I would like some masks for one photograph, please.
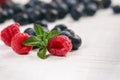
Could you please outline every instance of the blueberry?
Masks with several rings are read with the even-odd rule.
[[[91,2],[95,3],[97,6],[98,7],[100,7],[100,0],[92,0]]]
[[[114,6],[112,7],[114,8],[112,8],[115,14],[116,12],[116,14],[120,13],[120,6],[118,5]]]
[[[25,3],[25,8],[31,8],[36,6],[37,5],[41,5],[43,3],[41,1],[37,0],[30,0],[26,5]]]
[[[28,16],[30,24],[31,23],[33,23],[41,17],[39,16],[41,16],[39,11],[33,8],[30,8],[25,11]]]
[[[93,0],[82,0],[82,1],[86,6],[88,2],[89,3]]]
[[[52,0],[52,2],[55,2],[60,3],[64,1],[62,0]]]
[[[45,3],[41,4],[41,7],[45,9],[54,9],[56,6],[54,4],[50,3]]]
[[[14,12],[13,9],[8,9],[6,10],[8,14],[7,18],[9,19],[13,17],[14,16]]]
[[[19,13],[21,14],[17,14],[17,15],[13,17],[13,19],[15,22],[19,22],[21,25],[25,25],[29,23],[29,18],[27,14],[25,13]]]
[[[15,4],[11,9],[13,9],[14,13],[15,14],[19,14],[17,13],[24,12],[25,11],[25,7],[24,6],[19,4]]]
[[[63,19],[67,14],[69,10],[66,4],[59,0],[55,1],[57,0],[54,1],[50,4],[53,4],[55,9],[57,9],[58,13],[58,19]]]
[[[91,2],[92,3],[87,3],[86,7],[85,12],[88,16],[93,16],[96,12],[98,9],[98,7],[95,3]]]
[[[15,8],[14,4],[15,6],[15,3],[11,1],[6,2],[2,3],[2,6],[0,6],[4,9],[12,8],[14,6]]]
[[[49,22],[54,22],[58,17],[58,11],[54,9],[47,9],[46,12],[45,16],[45,20]]]
[[[68,32],[73,36],[75,36],[75,32],[71,29],[66,29],[61,32],[65,31]]]
[[[14,15],[14,11],[12,9],[8,8],[9,9],[5,9],[0,12],[0,17],[1,21],[0,22],[2,22],[13,17]]]
[[[82,3],[78,5],[77,5],[74,7],[72,9],[70,13],[72,17],[74,20],[78,20],[83,14],[85,9],[84,5]]]
[[[71,40],[72,44],[72,50],[76,50],[80,47],[82,42],[81,38],[77,35],[75,33],[74,37],[73,34],[72,36],[70,32],[66,31],[62,31],[60,35],[65,35],[66,36]]]
[[[58,13],[59,11],[58,17],[59,19],[63,19],[67,14],[69,9],[68,8],[66,4],[62,3],[58,5]]]
[[[46,21],[50,22],[54,22],[58,17],[58,11],[56,10],[54,5],[50,3],[49,4],[47,3],[43,3],[40,5],[42,9],[41,12],[42,12],[44,17]]]
[[[30,8],[25,11],[25,12],[28,16],[30,24],[31,23],[33,23],[38,20],[42,20],[43,19],[43,15],[41,11],[36,8]]]
[[[25,10],[24,6],[20,4],[17,4],[11,1],[9,1],[2,4],[2,6],[3,9],[13,9],[15,15],[16,14],[22,12]]]
[[[35,32],[33,28],[28,28],[23,32],[28,34],[31,35],[35,35]]]
[[[102,1],[103,7],[104,8],[108,8],[111,4],[111,0],[104,0]]]
[[[60,35],[64,35],[68,37],[70,39],[73,37],[70,32],[66,31],[62,31]]]
[[[78,4],[78,1],[76,0],[64,0],[64,1],[67,5],[69,9],[70,11],[71,9],[71,8]]]
[[[45,32],[49,32],[48,25],[45,23],[41,21],[36,21],[34,24],[34,28],[36,25],[37,24],[41,25],[43,29]]]
[[[76,50],[81,46],[82,42],[81,38],[77,35],[75,35],[75,36],[71,38],[72,46],[72,50]]]
[[[40,6],[38,5],[36,5],[33,9],[37,12],[39,12],[38,16],[37,14],[37,19],[40,20],[46,19],[45,18],[46,14],[46,10]]]
[[[0,23],[3,23],[6,19],[7,21],[7,18],[8,14],[6,10],[4,10],[0,12]]]
[[[66,28],[68,27],[63,24],[58,24],[60,25],[56,25],[52,30],[55,30],[62,31],[66,29],[68,29]]]

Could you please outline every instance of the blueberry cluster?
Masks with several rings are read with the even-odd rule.
[[[74,20],[78,20],[81,18],[79,17],[86,16],[93,16],[99,8],[108,8],[111,4],[111,0],[53,0],[49,3],[45,3],[44,1],[36,0],[30,0],[27,4],[23,5],[12,2],[13,1],[6,2],[2,4],[2,9],[4,9],[0,11],[0,23],[3,23],[5,20],[10,19],[12,18],[15,22],[19,22],[22,26],[23,25],[31,23],[34,23],[39,20],[45,20],[49,22],[53,22],[57,20],[58,19],[62,19],[69,13]],[[115,12],[117,12],[116,8],[115,7]]]
[[[76,50],[81,46],[82,42],[81,37],[79,35],[75,34],[76,33],[72,30],[67,28],[67,26],[63,24],[58,24],[60,25],[56,25],[52,30],[57,30],[61,32],[60,36],[61,35],[65,35],[66,36],[71,40],[72,44],[72,50]],[[48,28],[47,24],[43,23],[39,21],[36,23],[34,24],[38,24],[41,25],[44,31],[49,32],[50,30]],[[27,34],[35,36],[35,32],[33,28],[27,28],[24,32],[24,33],[28,33]],[[33,47],[33,49],[39,48],[37,47]],[[35,25],[34,26],[35,28]]]

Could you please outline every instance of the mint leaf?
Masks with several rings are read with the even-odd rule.
[[[44,42],[47,38],[48,33],[46,32],[44,32],[43,37]]]
[[[24,45],[29,46],[40,46],[41,40],[35,36],[32,36],[28,38],[24,41]]]
[[[39,50],[37,54],[37,56],[43,59],[45,59],[49,56],[47,54],[46,56],[47,49],[46,48],[43,48],[39,49]]]
[[[44,32],[44,31],[41,25],[36,24],[36,26],[34,27],[36,35],[38,35],[43,36]]]
[[[56,30],[52,30],[51,32],[45,32],[42,27],[41,25],[36,24],[36,26],[34,28],[36,35],[37,36],[32,36],[27,39],[24,41],[24,45],[29,46],[38,46],[39,48],[38,53],[37,51],[37,56],[42,59],[46,59],[49,55],[46,55],[48,42],[49,40],[50,39],[60,34],[60,32]]]
[[[52,31],[48,33],[47,38],[48,40],[54,37],[55,36],[59,35],[61,33],[57,30],[52,30]]]

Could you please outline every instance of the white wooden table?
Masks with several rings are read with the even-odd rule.
[[[66,24],[71,29],[72,29],[78,34],[81,36],[83,42],[82,45],[79,50],[72,52],[71,52],[65,57],[60,57],[50,56],[48,59],[44,60],[38,58],[36,54],[36,51],[32,51],[29,55],[24,56],[18,55],[10,48],[6,46],[0,40],[0,80],[120,80],[120,15],[114,15],[111,9],[107,9],[105,10],[99,10],[95,16],[93,17],[84,17],[82,18],[78,21],[73,21],[69,15],[63,20],[59,20],[54,23],[50,23],[48,24],[50,29],[54,27],[57,24],[61,24],[59,23]],[[1,30],[8,25],[14,23],[12,22],[14,21],[10,20],[5,22],[5,23],[0,25],[0,30]],[[33,24],[22,27],[21,26],[21,31],[22,31],[28,27],[32,27],[34,25],[31,25]]]

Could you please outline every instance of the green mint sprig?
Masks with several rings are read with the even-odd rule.
[[[50,39],[60,34],[60,32],[56,30],[53,30],[49,32],[45,32],[42,27],[41,25],[36,24],[36,26],[34,28],[36,36],[31,36],[24,41],[24,45],[29,46],[38,46],[39,48],[39,49],[37,53],[38,57],[41,57],[39,58],[44,59],[48,57],[50,55],[46,55],[48,42]]]

